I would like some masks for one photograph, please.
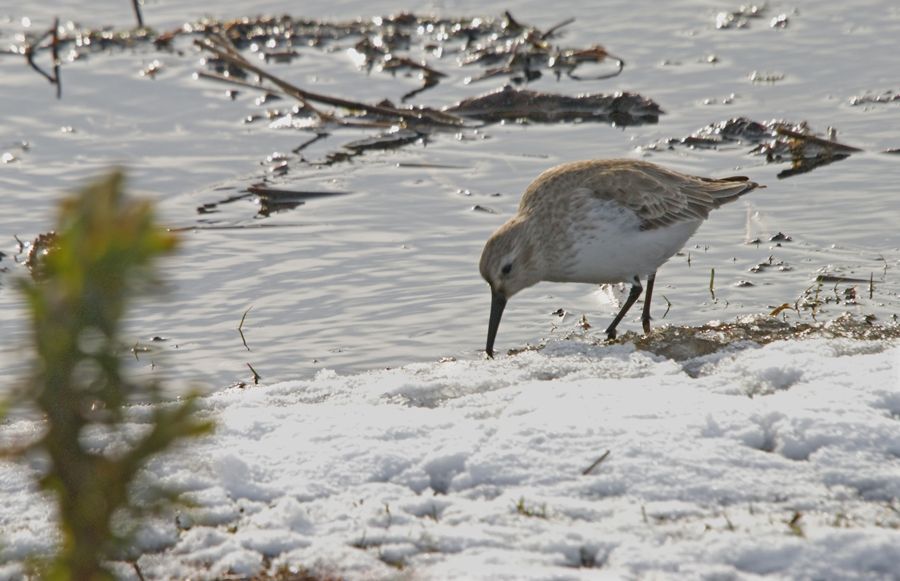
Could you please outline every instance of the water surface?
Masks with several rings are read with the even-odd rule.
[[[13,262],[18,243],[50,229],[59,197],[116,163],[128,168],[132,192],[157,199],[163,222],[184,230],[182,252],[164,265],[170,289],[165,296],[140,301],[129,318],[128,340],[153,346],[135,365],[143,372],[219,388],[250,378],[249,362],[267,382],[310,375],[323,368],[351,371],[450,357],[479,357],[486,329],[489,293],[476,268],[487,235],[514,212],[521,192],[540,171],[564,161],[602,157],[642,157],[685,172],[719,177],[740,173],[769,186],[715,212],[684,250],[659,271],[653,311],[656,323],[697,324],[763,312],[798,299],[822,271],[876,281],[871,301],[867,284],[826,284],[820,292],[840,294],[855,285],[859,306],[825,305],[823,319],[844,311],[874,314],[886,322],[898,309],[900,250],[900,156],[880,152],[900,146],[900,102],[853,107],[851,97],[897,89],[896,38],[900,37],[900,8],[891,2],[770,3],[765,17],[740,30],[716,30],[716,13],[739,8],[724,2],[616,2],[588,10],[575,2],[516,1],[503,5],[522,21],[545,28],[574,15],[559,43],[578,48],[600,43],[627,62],[624,73],[611,80],[579,82],[541,78],[530,89],[566,93],[634,91],[656,100],[666,112],[657,125],[621,128],[602,124],[496,125],[458,137],[450,133],[394,151],[371,152],[346,163],[313,169],[290,152],[311,135],[241,120],[264,111],[250,90],[229,99],[225,86],[191,77],[201,67],[199,52],[185,41],[174,54],[145,47],[101,53],[63,66],[63,98],[57,102],[52,87],[14,55],[0,55],[0,154],[11,151],[18,160],[0,167],[0,249],[9,272],[0,275],[0,360],[7,386],[20,371],[26,332],[21,304],[8,280],[24,270]],[[782,181],[775,176],[786,167],[749,154],[749,148],[647,150],[642,147],[734,116],[808,122],[818,133],[836,127],[838,139],[865,150],[845,160]],[[498,337],[500,351],[572,329],[583,313],[599,334],[617,309],[607,293],[587,285],[540,284],[511,300]],[[289,64],[269,64],[272,71],[310,90],[362,100],[394,99],[418,85],[417,80],[358,71],[346,53],[305,49]],[[46,28],[55,16],[92,26],[130,27],[132,22],[129,3],[109,0],[90,4],[65,1],[49,6],[0,5],[0,46],[14,42],[26,16],[34,29]],[[268,174],[266,158],[276,152],[291,154],[287,175],[271,178],[276,187],[350,192],[261,218],[253,198],[217,205],[215,213],[199,213],[196,208],[227,199]],[[207,14],[227,18],[264,13],[293,13],[299,6],[282,2],[219,2],[205,7],[164,0],[145,4],[146,22],[163,31]],[[501,86],[501,78],[467,86],[450,58],[431,62],[451,77],[415,101],[439,107]],[[303,3],[304,16],[344,19],[422,8],[410,3]],[[302,152],[314,160],[367,132],[341,129]],[[427,11],[452,16],[484,14],[485,6],[470,1],[429,4]],[[140,76],[140,70],[156,58],[164,65],[155,80]],[[748,271],[771,257],[790,268]],[[774,83],[751,82],[752,72],[784,76]],[[794,239],[779,246],[767,239],[780,231]],[[235,329],[249,307],[244,327],[249,352]],[[788,27],[771,28],[769,20],[785,13]],[[637,329],[638,308],[621,328]],[[715,268],[715,300],[709,293],[710,269]]]

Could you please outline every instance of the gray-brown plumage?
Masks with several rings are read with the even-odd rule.
[[[517,213],[491,236],[482,253],[480,271],[492,290],[492,305],[486,352],[492,356],[495,335],[507,300],[517,292],[540,281],[602,283],[630,282],[632,286],[628,299],[606,332],[609,338],[616,337],[616,326],[642,292],[641,277],[646,275],[648,284],[642,319],[644,331],[649,332],[649,306],[657,268],[679,250],[712,210],[758,187],[756,183],[739,176],[715,179],[685,175],[645,161],[627,160],[593,160],[564,164],[547,170],[531,183],[522,196]]]

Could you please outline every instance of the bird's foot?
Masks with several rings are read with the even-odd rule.
[[[609,341],[613,341],[617,338],[617,333],[616,329],[612,328],[610,328],[606,330],[607,338]]]
[[[651,329],[650,324],[650,319],[648,318],[646,319],[642,319],[642,325],[645,336],[646,335],[650,334]]]

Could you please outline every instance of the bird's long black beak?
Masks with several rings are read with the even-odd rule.
[[[485,351],[488,356],[493,358],[494,353],[493,348],[496,336],[502,315],[507,302],[506,297],[501,293],[492,290],[492,297],[489,324]]]

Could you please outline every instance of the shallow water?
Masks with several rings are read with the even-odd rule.
[[[202,56],[186,42],[181,55],[145,48],[96,54],[62,67],[63,99],[19,57],[0,55],[0,155],[11,151],[19,160],[0,166],[0,262],[9,272],[0,275],[0,364],[8,386],[20,371],[25,333],[21,305],[8,280],[24,270],[13,262],[16,235],[25,241],[52,227],[54,205],[61,195],[116,162],[128,167],[133,192],[155,198],[165,223],[185,229],[182,253],[165,264],[170,290],[165,296],[141,301],[129,320],[129,340],[153,347],[135,364],[145,372],[218,388],[250,378],[249,362],[267,382],[310,375],[319,369],[360,370],[449,357],[477,357],[483,346],[490,295],[476,268],[481,246],[491,231],[513,213],[522,190],[540,171],[561,162],[594,157],[643,157],[686,172],[721,177],[739,172],[769,186],[715,212],[684,250],[659,271],[653,311],[657,323],[697,324],[760,312],[797,300],[821,271],[876,281],[871,301],[867,284],[856,284],[859,306],[825,304],[818,317],[832,317],[847,309],[888,320],[900,307],[900,229],[900,156],[880,152],[900,146],[900,102],[853,107],[850,98],[869,92],[897,91],[896,38],[900,37],[900,8],[894,2],[769,4],[767,16],[740,30],[716,30],[716,12],[737,9],[739,3],[685,1],[666,3],[606,2],[602,10],[580,8],[577,3],[512,2],[505,5],[519,20],[545,28],[574,15],[559,44],[576,48],[601,43],[628,63],[621,76],[603,81],[539,80],[528,88],[563,93],[634,91],[656,100],[666,112],[656,125],[622,128],[599,124],[496,125],[459,137],[449,134],[394,151],[368,152],[350,162],[313,170],[292,154],[288,174],[272,178],[273,187],[351,192],[347,195],[311,200],[294,210],[257,218],[258,205],[248,198],[217,206],[217,213],[200,214],[196,208],[231,197],[267,174],[266,156],[291,150],[310,138],[308,132],[270,129],[265,122],[242,124],[243,117],[265,111],[245,89],[232,101],[221,84],[192,79]],[[780,181],[775,175],[787,167],[748,154],[749,145],[710,150],[649,151],[642,148],[661,139],[685,136],[704,125],[737,116],[807,122],[820,135],[831,125],[841,141],[866,151],[811,172]],[[590,286],[541,284],[511,300],[497,339],[501,352],[572,330],[583,312],[599,334],[616,310],[608,295]],[[346,53],[304,49],[292,63],[266,66],[307,89],[369,101],[398,97],[418,84],[414,79],[357,71]],[[89,15],[75,1],[29,7],[0,3],[0,46],[8,45],[28,15],[36,29],[47,28],[55,15],[87,25],[132,26],[128,2],[94,2]],[[144,15],[148,24],[165,30],[208,13],[222,17],[290,12],[296,5],[278,2],[241,3],[230,0],[202,9],[170,1],[147,2]],[[438,107],[500,87],[502,78],[468,85],[449,59],[432,63],[452,76],[413,101]],[[405,8],[401,2],[354,3],[337,11],[326,2],[304,3],[305,16],[344,19],[385,14]],[[341,129],[302,152],[314,160],[367,133]],[[431,4],[428,11],[452,16],[482,14],[484,6],[471,2]],[[139,71],[156,58],[164,65],[155,80],[139,76]],[[771,256],[792,268],[747,271]],[[752,72],[785,75],[775,83],[752,83]],[[768,20],[783,13],[790,18],[786,29],[772,29]],[[766,240],[780,230],[794,239],[778,247]],[[242,315],[251,305],[243,328],[249,351],[236,330]],[[621,329],[636,329],[637,308]],[[708,292],[711,268],[715,273],[715,301]],[[561,308],[571,314],[562,319],[552,313]],[[472,211],[476,204],[496,213]],[[831,282],[820,293],[835,293]]]

